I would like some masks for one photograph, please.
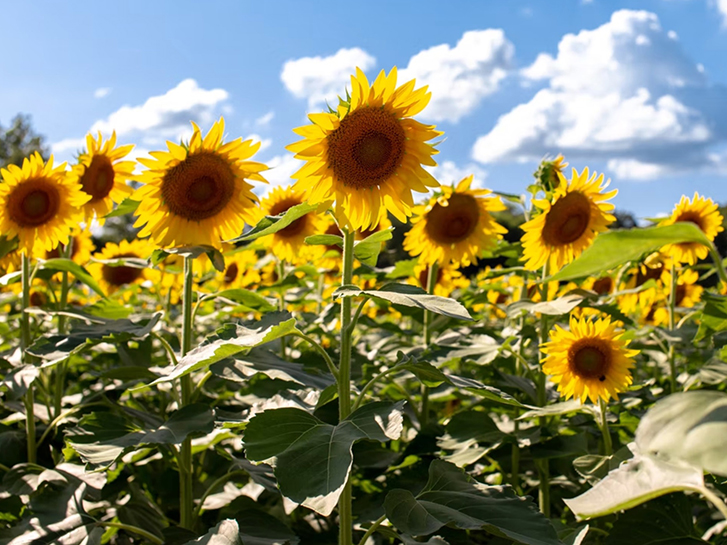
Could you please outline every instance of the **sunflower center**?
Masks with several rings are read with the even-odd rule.
[[[337,129],[328,135],[328,161],[336,176],[345,186],[361,189],[379,186],[396,173],[404,157],[406,136],[403,128],[394,115],[382,109],[373,107],[364,107],[351,113],[344,118]]]
[[[28,180],[14,188],[8,198],[7,213],[11,220],[23,228],[34,227],[45,224],[55,216],[60,206],[60,195],[57,188],[48,180],[44,178],[37,178]]]
[[[572,243],[580,238],[588,228],[591,212],[589,199],[580,192],[576,191],[567,194],[556,202],[547,214],[543,231],[543,239],[549,246],[560,246]]]
[[[596,378],[601,381],[604,381],[610,365],[610,348],[596,339],[588,338],[584,338],[573,344],[569,351],[568,358],[572,372],[581,378],[592,379]]]
[[[307,214],[294,221],[286,227],[275,233],[277,236],[287,238],[294,237],[304,230],[306,226]],[[302,203],[297,199],[285,199],[273,204],[270,210],[270,215],[276,216],[282,214],[294,206]]]
[[[686,211],[678,216],[676,219],[677,222],[691,222],[701,229],[700,230],[704,231],[704,228],[702,224],[702,218],[699,214],[692,211]]]
[[[53,259],[61,257],[61,244],[58,244],[55,248],[51,250],[46,252],[46,259]],[[75,257],[79,250],[79,245],[77,237],[70,237],[71,251],[71,258]]]
[[[132,283],[142,276],[142,269],[123,265],[115,266],[104,264],[102,268],[102,276],[107,283],[113,286],[121,286]],[[114,256],[114,259],[129,258],[138,258],[139,256],[132,253],[127,253]]]
[[[428,280],[430,268],[424,268],[419,274],[418,280],[420,284],[424,289],[428,289]],[[435,286],[439,284],[442,278],[442,269],[438,267],[437,272],[437,277],[435,282]]]
[[[235,189],[235,175],[227,162],[221,157],[215,153],[204,152],[189,156],[182,162],[168,170],[163,177],[161,190],[163,200],[172,213],[191,221],[200,221],[215,216],[223,210],[233,197]]]
[[[89,202],[93,203],[101,200],[108,196],[114,186],[115,172],[112,164],[108,157],[107,156],[94,156],[89,166],[86,170],[81,178],[81,182],[83,191],[92,196]]]
[[[468,238],[474,231],[479,221],[480,215],[479,207],[476,198],[467,194],[455,193],[449,198],[447,207],[437,203],[427,214],[425,228],[427,235],[436,242],[444,244],[455,244]]]
[[[675,302],[676,306],[682,306],[684,300],[687,294],[687,285],[683,284],[678,284],[676,288],[675,298]]]
[[[640,269],[637,274],[635,283],[636,287],[641,286],[649,280],[658,280],[661,276],[664,269],[663,263],[658,266],[653,268],[647,267],[645,273]]]
[[[612,291],[613,287],[613,281],[611,277],[604,277],[595,281],[592,287],[593,291],[600,295],[608,294]]]
[[[232,263],[226,268],[223,280],[225,284],[229,284],[233,282],[237,277],[239,272],[239,268],[237,263]]]
[[[43,293],[39,291],[33,291],[30,295],[30,305],[34,307],[41,307],[46,305],[48,301],[47,296]]]

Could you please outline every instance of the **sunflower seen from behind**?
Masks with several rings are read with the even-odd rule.
[[[194,130],[188,145],[183,145],[167,142],[168,151],[151,152],[152,159],[139,158],[139,162],[148,168],[137,179],[144,184],[134,193],[133,198],[139,202],[135,227],[143,227],[139,234],[140,238],[150,236],[157,245],[166,248],[175,246],[208,245],[221,248],[222,242],[238,236],[246,223],[254,225],[262,216],[257,205],[258,197],[252,192],[253,186],[247,180],[267,182],[260,173],[268,168],[265,164],[248,160],[259,150],[260,143],[241,139],[223,143],[224,121],[221,117],[204,137],[196,124],[192,123]]]
[[[718,205],[709,198],[702,197],[696,191],[692,199],[682,195],[679,203],[675,207],[670,217],[662,221],[659,225],[670,225],[680,222],[690,222],[698,226],[709,240],[713,241],[717,234],[723,231],[723,217],[719,210]],[[696,264],[698,260],[707,257],[709,250],[707,246],[694,242],[685,242],[666,246],[660,251],[678,263]]]
[[[456,187],[443,186],[441,194],[433,196],[427,204],[415,208],[415,215],[412,220],[412,228],[405,234],[404,249],[414,256],[419,256],[419,263],[430,265],[437,262],[441,265],[466,266],[475,261],[482,251],[493,248],[507,230],[495,221],[490,212],[506,210],[499,198],[487,196],[492,192],[485,189],[470,189],[474,177],[470,175],[458,183]]]
[[[634,366],[634,358],[640,351],[627,348],[630,341],[624,340],[622,331],[617,331],[609,316],[598,320],[578,319],[571,316],[569,331],[558,325],[551,331],[549,341],[541,345],[541,351],[547,355],[543,363],[543,370],[557,386],[559,393],[567,399],[576,398],[583,402],[588,398],[596,405],[600,398],[607,402],[612,398],[616,399],[619,393],[625,391],[633,382],[631,370]]]
[[[119,203],[132,194],[134,190],[125,182],[133,177],[135,161],[122,161],[133,149],[135,145],[116,146],[116,135],[115,130],[110,139],[104,142],[100,131],[96,140],[90,133],[86,137],[86,149],[79,155],[77,164],[73,166],[69,175],[72,180],[81,184],[83,192],[89,195],[90,199],[83,207],[85,220],[89,222],[95,218],[101,225],[105,222],[104,218],[113,208],[114,203]]]
[[[412,191],[425,192],[439,184],[421,165],[436,166],[432,156],[438,152],[430,141],[443,134],[432,126],[423,124],[412,118],[424,109],[431,97],[426,86],[416,89],[414,80],[397,87],[397,71],[395,67],[387,74],[382,70],[372,85],[359,68],[351,79],[351,92],[348,102],[341,99],[336,111],[308,115],[312,123],[293,130],[304,139],[286,147],[298,158],[306,162],[292,177],[308,202],[328,204],[335,202],[335,211],[339,224],[344,228],[352,230],[367,230],[378,223],[388,210],[400,221],[405,222],[414,205]]]
[[[0,171],[4,183],[0,183],[0,232],[9,238],[18,237],[18,248],[21,253],[37,257],[61,244],[68,244],[70,234],[83,218],[82,207],[91,197],[82,191],[81,185],[68,177],[65,170],[65,163],[54,168],[52,155],[46,163],[36,151],[30,157],[23,160],[22,168],[12,164]]]
[[[604,176],[590,173],[586,167],[579,175],[574,168],[570,182],[559,172],[560,183],[554,192],[552,200],[534,200],[533,204],[542,211],[535,217],[521,226],[524,233],[522,238],[524,266],[529,270],[539,270],[548,262],[551,275],[579,256],[584,250],[590,246],[598,233],[607,230],[608,225],[616,219],[610,212],[615,206],[605,201],[615,197],[617,190],[604,192],[608,184],[603,182]]]

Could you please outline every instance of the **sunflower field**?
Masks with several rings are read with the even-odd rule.
[[[261,201],[254,191],[265,185],[266,164],[254,160],[259,144],[226,135],[223,119],[137,161],[127,160],[133,146],[89,134],[75,165],[58,165],[36,153],[0,171],[0,417],[0,544],[237,544],[622,545],[727,543],[727,392],[727,272],[714,242],[725,222],[716,203],[704,195],[684,196],[670,215],[641,228],[617,229],[609,180],[581,165],[570,169],[562,156],[543,159],[525,196],[495,193],[464,180],[436,180],[429,171],[444,133],[415,119],[431,99],[427,88],[397,80],[396,68],[370,82],[359,69],[333,109],[311,115],[288,148],[301,163],[287,186],[274,187]],[[100,244],[88,228],[123,218],[134,223],[136,236]]]

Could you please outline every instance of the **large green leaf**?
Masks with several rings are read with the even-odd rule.
[[[66,272],[70,273],[78,280],[86,285],[102,297],[107,297],[97,282],[85,268],[69,259],[65,258],[54,258],[41,263],[39,270],[52,274],[56,272]]]
[[[316,372],[307,372],[302,364],[289,362],[282,359],[273,352],[263,348],[254,348],[247,354],[239,354],[231,358],[227,358],[212,365],[209,370],[216,375],[235,382],[248,382],[251,377],[259,373],[266,375],[270,378],[294,382],[304,386],[315,388],[319,390],[323,390],[335,382],[331,375],[322,375]]]
[[[409,490],[395,489],[388,493],[385,500],[386,516],[398,530],[413,535],[428,535],[448,524],[463,529],[483,529],[491,533],[528,545],[561,545],[556,533],[548,520],[536,508],[531,500],[517,496],[509,487],[490,486],[477,482],[454,465],[440,460],[434,460],[429,467],[429,481],[421,493],[415,497]]]
[[[280,490],[285,496],[294,501],[327,516],[332,512],[347,480],[353,462],[352,447],[356,440],[369,439],[382,442],[400,438],[403,420],[402,411],[403,402],[393,404],[382,402],[374,402],[361,407],[337,425],[327,424],[305,411],[295,408],[284,408],[265,411],[253,417],[245,430],[243,440],[247,458],[256,462],[267,462],[274,466],[274,471]]]
[[[497,426],[490,416],[484,411],[469,410],[460,412],[454,415],[446,426],[446,434],[438,440],[438,446],[444,450],[455,451],[445,457],[446,460],[460,467],[464,467],[475,462],[490,451],[500,445],[506,435]]]
[[[392,228],[376,232],[365,239],[361,241],[357,241],[354,245],[354,256],[362,263],[371,267],[375,267],[384,242],[392,238]]]
[[[209,530],[206,534],[195,540],[186,542],[184,545],[244,545],[240,535],[239,526],[236,520],[225,519]]]
[[[673,492],[687,490],[698,491],[704,488],[703,471],[688,465],[673,463],[647,456],[637,455],[612,471],[592,488],[579,496],[563,500],[579,519],[586,519],[605,515],[630,508],[657,497]]]
[[[227,242],[235,242],[252,241],[261,237],[273,234],[287,227],[305,215],[317,209],[318,205],[306,203],[302,203],[290,208],[282,214],[275,216],[266,216],[262,219],[249,232]]]
[[[454,318],[471,321],[472,319],[465,307],[453,299],[428,294],[425,290],[411,285],[390,283],[377,290],[363,290],[355,286],[343,286],[334,291],[334,297],[344,297],[361,296],[372,297],[386,300],[392,303],[410,307],[416,307]]]
[[[192,350],[181,359],[169,374],[158,378],[151,385],[171,381],[235,355],[246,352],[255,347],[275,340],[298,331],[295,326],[296,321],[288,312],[276,312],[265,315],[259,322],[248,322],[244,325],[227,324],[218,330],[217,333],[200,346]]]
[[[614,230],[602,233],[597,236],[593,244],[578,258],[547,280],[552,281],[568,280],[590,276],[597,276],[630,261],[638,260],[644,255],[658,250],[665,245],[684,242],[697,242],[711,247],[711,242],[697,226],[690,222],[680,222],[672,225],[651,227],[642,229]]]
[[[660,400],[649,409],[637,428],[635,440],[640,453],[653,454],[678,462],[685,462],[695,467],[723,476],[727,475],[727,400],[727,393],[703,390],[677,393]]]
[[[208,406],[200,403],[185,406],[170,417],[166,422],[155,428],[140,428],[124,418],[110,413],[93,413],[84,417],[75,428],[68,430],[66,439],[70,446],[88,463],[109,465],[127,452],[152,445],[167,444],[178,444],[191,435],[212,433],[214,426],[214,414]]]
[[[268,312],[273,311],[278,307],[272,301],[256,292],[250,290],[238,288],[223,290],[219,292],[205,296],[205,300],[216,298],[221,299],[242,305],[250,309],[262,312]]]
[[[718,333],[727,330],[727,296],[719,295],[707,292],[701,296],[705,304],[700,316],[699,324],[699,328],[694,340],[699,341]]]

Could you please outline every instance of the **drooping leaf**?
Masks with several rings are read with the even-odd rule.
[[[395,489],[388,493],[385,500],[386,516],[397,529],[408,534],[419,536],[429,535],[446,525],[451,525],[461,529],[483,529],[498,536],[505,537],[527,545],[561,545],[556,533],[548,520],[536,508],[532,500],[519,497],[508,487],[490,486],[477,482],[454,465],[440,460],[434,460],[429,467],[429,480],[423,491],[416,498],[409,490]]]
[[[234,243],[235,242],[252,241],[263,236],[271,235],[287,227],[305,215],[317,209],[318,204],[301,203],[290,208],[283,213],[277,216],[266,216],[258,222],[256,226],[247,233],[228,242]]]
[[[343,286],[334,291],[334,297],[367,296],[386,300],[392,303],[405,306],[425,309],[435,313],[458,319],[471,321],[472,319],[465,307],[453,299],[428,294],[425,290],[415,286],[404,284],[392,284],[384,285],[380,290],[362,290],[354,286]]]
[[[363,240],[354,243],[354,256],[362,263],[371,267],[375,267],[384,242],[392,238],[392,229],[388,228],[374,233]]]
[[[274,466],[275,476],[282,494],[296,502],[327,516],[333,511],[347,479],[353,462],[352,447],[356,440],[369,439],[383,442],[397,438],[401,435],[403,418],[401,410],[403,402],[393,404],[382,402],[375,402],[363,406],[337,425],[327,424],[305,411],[294,408],[284,408],[265,411],[253,417],[245,429],[243,441],[248,459],[258,462],[267,462]]]
[[[590,294],[581,290],[574,290],[554,300],[536,303],[527,300],[519,301],[508,306],[507,311],[508,316],[516,316],[523,310],[535,314],[543,314],[556,316],[570,313],[575,308]]]
[[[56,272],[67,272],[71,274],[78,280],[90,288],[99,295],[105,298],[106,296],[100,286],[90,273],[85,268],[69,259],[65,258],[53,258],[41,263],[39,270],[52,274]]]
[[[316,235],[310,236],[305,239],[305,243],[309,245],[337,246],[342,247],[343,245],[343,239],[340,235],[326,234]]]
[[[244,306],[250,309],[262,312],[269,312],[274,311],[277,307],[272,301],[256,292],[250,290],[239,288],[228,289],[206,296],[204,300],[217,298],[233,302]]]
[[[586,250],[574,261],[565,267],[559,272],[548,279],[548,281],[568,280],[590,276],[597,277],[606,271],[614,269],[627,262],[637,260],[645,255],[656,251],[665,245],[686,242],[693,242],[711,246],[711,242],[697,226],[690,222],[679,222],[672,225],[651,227],[642,229],[627,229],[607,231],[598,235],[591,246]]]
[[[506,435],[497,426],[490,416],[482,411],[469,410],[460,412],[454,415],[446,426],[446,434],[439,439],[437,444],[440,448],[454,452],[445,456],[446,460],[460,467],[464,467],[477,461],[488,452],[500,445]]]
[[[727,330],[727,296],[718,295],[712,293],[706,292],[702,294],[702,299],[705,304],[700,316],[699,324],[699,328],[694,340],[699,341],[718,333]]]

